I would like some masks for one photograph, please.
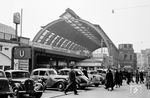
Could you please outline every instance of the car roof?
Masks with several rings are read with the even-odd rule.
[[[56,70],[52,68],[36,68],[38,69],[34,69],[33,71],[37,71],[41,70],[45,71],[50,70]]]
[[[60,69],[61,71],[65,70],[69,70],[68,71],[72,69],[69,68],[63,68],[65,69]]]
[[[7,70],[4,72],[27,72],[29,71],[23,70]]]
[[[60,71],[68,70],[69,71],[72,69],[68,68],[63,68],[65,69],[60,69]],[[76,71],[81,70],[76,68],[74,70]]]

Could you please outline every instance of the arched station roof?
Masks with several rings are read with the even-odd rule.
[[[68,50],[79,51],[87,51],[92,52],[97,49],[103,47],[107,47],[107,43],[104,37],[104,36],[100,35],[103,33],[103,30],[99,30],[95,25],[89,22],[82,19],[74,13],[71,9],[67,9],[65,13],[60,16],[60,19],[54,21],[50,23],[45,26],[44,25],[40,31],[39,31],[35,37],[34,36],[33,42],[41,43],[41,44],[53,46],[53,47],[64,48]]]

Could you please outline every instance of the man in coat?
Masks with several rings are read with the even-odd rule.
[[[120,87],[120,72],[119,74],[118,70],[116,70],[114,80],[115,78],[115,82],[116,88],[119,87]]]
[[[109,89],[110,87],[112,91],[114,86],[113,75],[110,69],[108,69],[108,73],[106,75],[106,89],[110,90]]]
[[[69,73],[69,83],[64,92],[67,96],[67,93],[69,90],[73,90],[75,95],[78,95],[77,89],[76,84],[77,86],[76,75],[76,74],[74,70],[74,66],[72,65],[70,66],[71,70]]]

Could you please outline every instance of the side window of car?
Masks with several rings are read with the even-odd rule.
[[[49,73],[45,72],[45,76],[48,76],[48,74]]]
[[[38,71],[36,71],[32,74],[34,75],[38,75]]]
[[[11,74],[9,72],[5,72],[7,78],[11,78]]]
[[[39,75],[42,76],[44,76],[46,72],[44,71],[40,71]]]

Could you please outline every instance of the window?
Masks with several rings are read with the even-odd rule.
[[[7,78],[11,78],[11,76],[9,72],[5,72]]]
[[[127,60],[127,54],[124,54],[124,60]]]
[[[56,75],[58,73],[52,70],[50,70],[49,73],[51,75]]]
[[[124,48],[127,48],[127,45],[125,43]]]
[[[32,74],[34,75],[38,75],[38,71],[36,71]]]
[[[47,71],[40,71],[40,75],[39,73],[40,76],[44,76],[46,72]]]
[[[2,78],[6,77],[5,76],[4,72],[0,71],[0,77]]]
[[[132,55],[130,55],[130,60],[132,60]]]
[[[2,45],[0,45],[0,51],[2,51]]]
[[[5,50],[9,50],[9,48],[4,48]]]

